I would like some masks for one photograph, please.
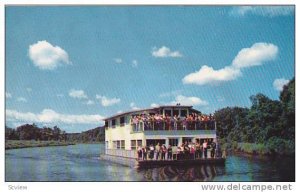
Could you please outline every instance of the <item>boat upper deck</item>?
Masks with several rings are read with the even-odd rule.
[[[140,110],[136,110],[116,115],[105,119],[105,127],[108,128],[122,127],[126,125],[130,125],[132,132],[157,131],[183,131],[190,130],[188,131],[207,130],[216,130],[216,125],[214,117],[211,115],[204,115],[199,111],[192,108],[192,106],[183,106],[177,105],[175,106],[163,106],[159,107]]]

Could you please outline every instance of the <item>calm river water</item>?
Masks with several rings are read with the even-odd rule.
[[[165,167],[139,170],[134,168],[124,166],[99,159],[99,154],[104,151],[104,144],[78,144],[78,145],[55,147],[29,148],[22,149],[6,150],[5,155],[5,177],[6,181],[295,181],[295,160],[290,158],[280,159],[262,159],[239,156],[228,156],[225,166],[204,166],[184,168],[167,166]]]

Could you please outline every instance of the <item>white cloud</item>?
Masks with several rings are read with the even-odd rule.
[[[106,96],[96,95],[96,99],[98,99],[100,101],[101,105],[105,107],[114,105],[120,102],[121,100],[118,98],[107,98]]]
[[[94,105],[96,103],[92,100],[88,100],[86,103],[86,105]]]
[[[239,52],[230,65],[220,69],[216,70],[206,65],[202,66],[199,71],[186,75],[181,81],[185,84],[195,84],[199,85],[212,84],[217,84],[221,82],[230,81],[234,80],[241,76],[242,76],[242,69],[245,68],[261,65],[265,62],[270,61],[275,59],[278,53],[278,47],[270,43],[255,43],[249,48],[244,48]]]
[[[285,84],[286,86],[289,82],[289,80],[282,78],[278,79],[275,79],[273,83],[273,87],[278,91],[282,91]]]
[[[278,52],[278,48],[277,46],[270,43],[255,43],[249,48],[243,48],[234,59],[232,63],[232,66],[236,68],[243,68],[255,66],[262,65],[263,62],[270,61],[275,59]]]
[[[12,98],[12,94],[8,92],[5,93],[6,98]]]
[[[171,51],[171,49],[165,46],[160,47],[162,48],[158,48],[154,47],[152,51],[152,56],[157,57],[182,57],[182,54],[178,51]]]
[[[150,106],[154,108],[155,107],[159,107],[159,104],[154,103],[153,102]]]
[[[208,105],[208,102],[199,98],[200,97],[189,97],[181,95],[177,95],[179,96],[176,96],[175,101],[173,101],[172,100],[171,105],[177,105],[175,104],[180,103],[182,105],[194,106],[199,105]]]
[[[154,47],[152,50],[152,56],[157,57],[182,57],[182,54],[178,51],[171,51],[171,49],[165,46],[163,46],[160,48]]]
[[[122,112],[124,111],[121,110],[117,111],[117,114],[124,113]]]
[[[184,84],[195,84],[199,85],[210,84],[216,84],[220,82],[233,80],[242,75],[239,69],[236,69],[232,67],[226,67],[222,69],[216,70],[215,70],[211,67],[205,65],[201,67],[200,70],[190,74],[186,75],[182,80]]]
[[[122,63],[124,61],[120,58],[114,58],[115,63]]]
[[[19,102],[27,102],[27,99],[23,97],[18,97],[17,100]]]
[[[138,61],[137,60],[133,60],[132,63],[132,67],[137,67],[138,65]]]
[[[136,106],[137,105],[133,102],[131,102],[130,105],[131,109],[135,110],[139,110],[140,108]]]
[[[69,92],[69,96],[73,98],[82,99],[87,99],[88,97],[83,90],[79,90],[71,89]]]
[[[14,110],[7,109],[6,112],[6,117],[7,121],[17,122],[21,122],[34,123],[32,122],[41,123],[55,123],[76,124],[99,124],[102,120],[105,117],[98,115],[84,115],[86,114],[80,115],[76,115],[64,114],[58,113],[51,109],[45,109],[40,113],[36,114],[29,112],[25,112],[25,113]]]
[[[67,52],[58,46],[54,46],[45,40],[43,40],[29,46],[29,56],[32,61],[33,61],[34,65],[43,70],[53,70],[59,66],[65,64],[71,64],[69,57]]]
[[[285,16],[292,15],[294,12],[295,11],[294,6],[239,6],[241,7],[236,7],[232,9],[230,13],[233,15],[239,15],[243,16],[249,14],[264,16],[271,17],[281,16]]]

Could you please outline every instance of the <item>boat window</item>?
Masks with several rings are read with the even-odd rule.
[[[123,116],[124,117],[120,117],[120,126],[124,126],[125,124],[125,117]]]
[[[153,145],[153,146],[157,145],[158,142],[160,145],[165,144],[165,139],[147,139],[146,142],[146,146],[148,146]]]
[[[121,143],[119,139],[117,142],[117,149],[120,149],[121,147]]]
[[[137,140],[137,146],[142,146],[142,140]]]
[[[186,143],[192,142],[192,138],[187,137],[183,137],[182,141],[184,142],[182,143],[188,142]]]
[[[165,110],[165,117],[166,115],[171,116],[171,110]]]
[[[181,110],[181,117],[183,117],[187,115],[187,110]]]
[[[105,121],[105,127],[107,130],[108,126],[108,121]]]
[[[174,139],[169,139],[169,145],[174,146],[178,146],[178,139],[176,138]]]
[[[121,149],[125,149],[125,140],[121,140]]]
[[[176,116],[174,115],[178,116],[179,114],[179,110],[173,110],[173,116]]]
[[[131,140],[131,150],[135,150],[136,148],[136,140]]]
[[[116,119],[113,119],[112,122],[112,127],[114,128],[116,125]]]

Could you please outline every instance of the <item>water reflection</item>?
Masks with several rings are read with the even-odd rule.
[[[220,174],[224,174],[225,170],[224,167],[220,166],[210,165],[200,165],[202,166],[185,167],[167,166],[154,168],[142,169],[141,168],[137,169],[138,173],[142,174],[143,176],[143,180],[146,181],[212,181],[216,175]]]
[[[276,158],[272,159],[268,158],[263,159],[254,157],[249,157],[233,155],[227,157],[225,166],[209,165],[190,166],[186,167],[178,166],[169,166],[154,168],[142,169],[138,169],[113,163],[109,161],[104,161],[99,159],[99,148],[104,150],[104,145],[90,144],[84,144],[62,147],[47,147],[38,149],[32,148],[9,150],[5,152],[5,180],[8,181],[201,181],[280,181],[295,181],[295,158]]]

